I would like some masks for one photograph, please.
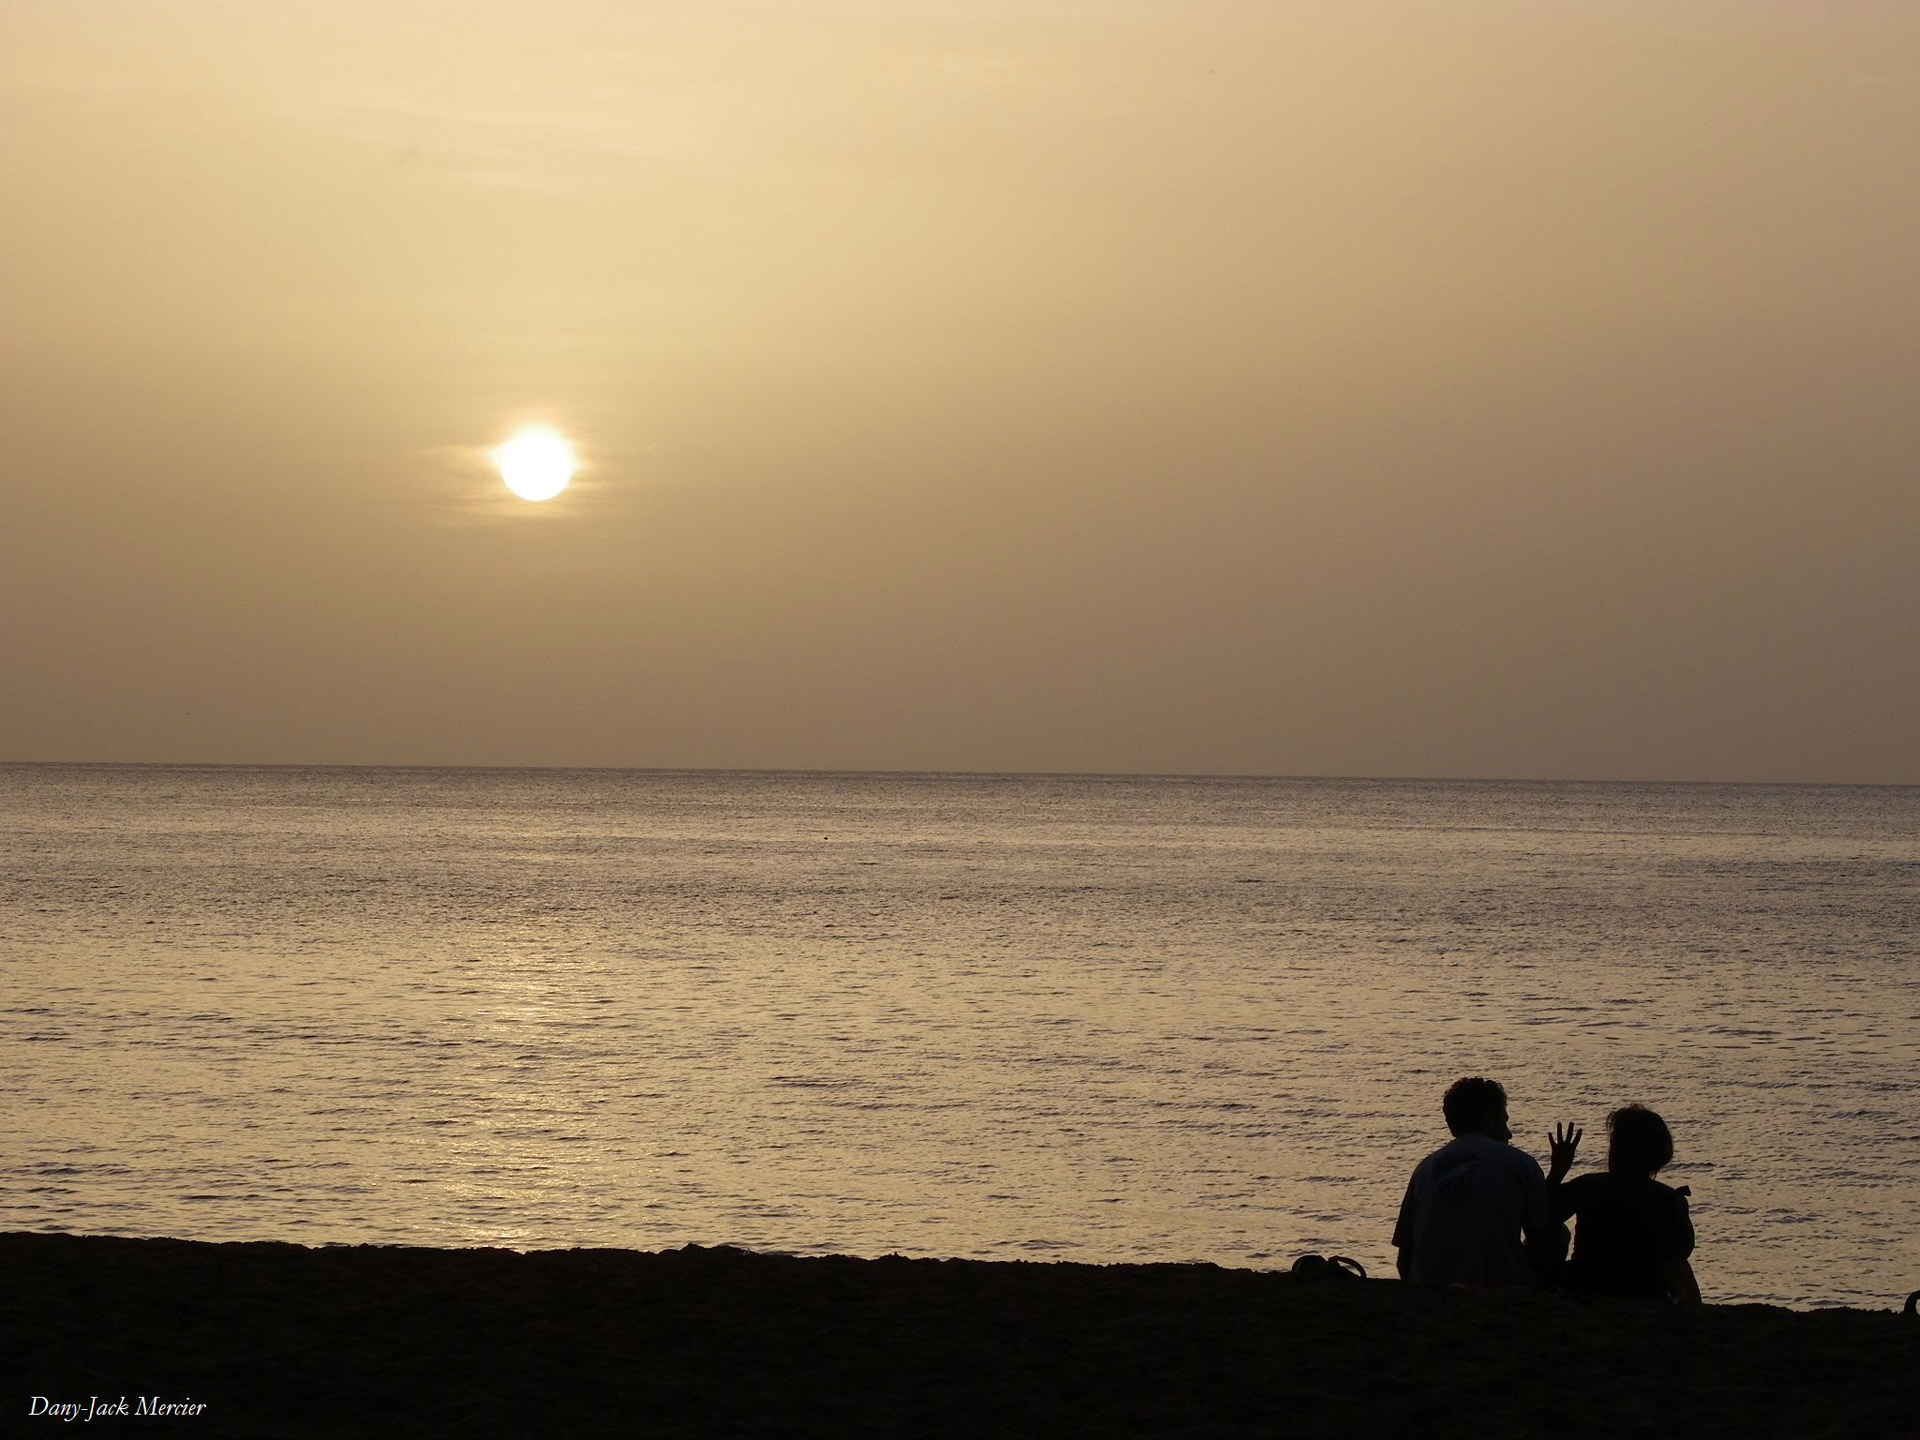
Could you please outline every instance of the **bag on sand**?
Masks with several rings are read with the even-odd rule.
[[[1366,1278],[1367,1273],[1364,1266],[1358,1261],[1346,1256],[1321,1256],[1313,1253],[1298,1257],[1289,1271],[1296,1281],[1315,1283],[1326,1281],[1343,1281]]]

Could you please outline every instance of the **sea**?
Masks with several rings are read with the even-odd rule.
[[[1506,1085],[1517,1143],[1544,1160],[1554,1123],[1585,1127],[1578,1171],[1604,1165],[1607,1112],[1637,1101],[1667,1117],[1677,1146],[1666,1180],[1691,1187],[1698,1280],[1708,1301],[1887,1308],[1920,1285],[1920,789],[1175,777],[0,765],[0,1230],[525,1249],[733,1244],[763,1251],[1285,1268],[1300,1253],[1344,1254],[1390,1276],[1394,1219],[1412,1166],[1446,1139],[1439,1098],[1454,1077],[1485,1073]]]

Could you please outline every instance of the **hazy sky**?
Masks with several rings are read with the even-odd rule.
[[[1842,0],[821,0],[817,3],[416,0],[0,0],[0,759],[988,769],[1920,782],[1920,4]],[[569,434],[586,467],[564,496],[536,507],[506,494],[485,453],[528,419]]]

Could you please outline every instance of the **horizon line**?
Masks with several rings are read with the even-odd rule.
[[[1873,781],[1722,780],[1657,778],[1593,778],[1384,774],[1334,774],[1247,772],[988,770],[963,769],[710,766],[399,762],[23,760],[3,759],[0,767],[204,770],[474,771],[679,775],[792,776],[796,777],[1084,780],[1259,781],[1295,783],[1494,785],[1535,786],[1638,786],[1859,789],[1916,789],[1920,782]]]

